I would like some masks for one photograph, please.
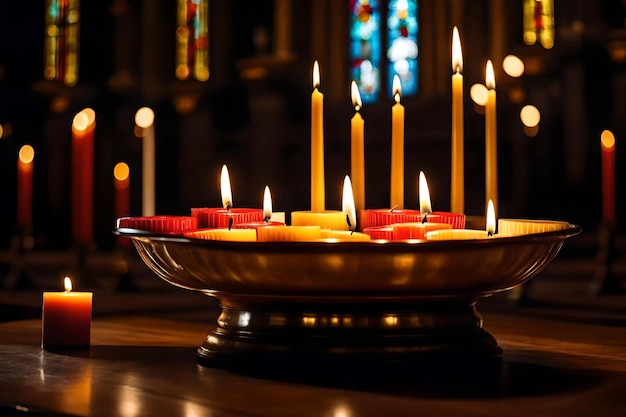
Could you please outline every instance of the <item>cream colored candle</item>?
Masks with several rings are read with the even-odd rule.
[[[255,229],[231,229],[223,228],[221,229],[211,229],[197,230],[186,232],[184,232],[184,236],[200,239],[211,240],[248,242],[257,240],[257,233]]]
[[[453,30],[452,51],[452,69],[454,73],[452,76],[452,119],[451,170],[451,194],[450,207],[452,212],[457,213],[464,213],[464,119],[463,96],[463,59],[459,33],[456,25]]]
[[[391,208],[404,209],[404,116],[404,106],[400,105],[401,93],[401,84],[398,76],[395,74],[393,82],[393,94],[395,103],[392,108],[392,123],[391,156],[390,202]]]
[[[313,84],[314,90],[311,96],[311,211],[316,212],[325,211],[324,154],[323,112],[323,94],[319,91],[320,79],[318,62],[315,60],[313,71]]]
[[[142,216],[151,216],[155,215],[155,148],[154,125],[154,113],[149,107],[143,107],[138,110],[135,116],[135,122],[142,130]]]
[[[355,108],[355,113],[351,120],[351,176],[353,183],[353,188],[355,204],[357,212],[361,210],[365,209],[365,178],[364,155],[364,121],[359,112],[362,106],[361,98],[358,87],[355,81],[352,81],[351,88],[352,101]]]
[[[489,60],[486,65],[486,86],[488,90],[485,111],[485,145],[486,193],[486,201],[492,200],[496,214],[498,213],[498,184],[497,161],[497,128],[495,79],[492,62]]]
[[[257,236],[259,242],[278,241],[315,241],[321,238],[320,226],[269,226],[267,227],[260,227],[256,229]]]
[[[498,219],[498,234],[505,236],[515,236],[528,234],[550,232],[565,229],[569,227],[569,223],[562,221],[543,220],[525,219]]]

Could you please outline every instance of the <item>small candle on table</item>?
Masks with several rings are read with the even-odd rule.
[[[262,219],[261,221],[245,222],[237,223],[233,225],[233,229],[256,229],[260,227],[284,225],[284,222],[272,221],[272,201],[269,186],[265,186],[263,198],[263,206]]]
[[[616,220],[615,211],[615,138],[612,132],[608,130],[604,130],[601,135],[602,172],[602,205],[603,221],[608,224],[614,224]]]
[[[323,95],[319,90],[320,82],[319,65],[315,60],[313,70],[313,91],[311,97],[311,212],[320,212],[325,210],[324,154],[323,109]]]
[[[91,243],[93,236],[93,189],[95,113],[92,109],[87,108],[75,115],[72,125],[72,170],[71,183],[72,199],[71,203],[72,223],[72,237],[75,244],[82,245],[87,245]]]
[[[451,166],[451,201],[450,203],[451,211],[455,213],[464,213],[464,120],[463,97],[463,59],[459,33],[456,25],[453,30],[452,51],[452,69],[454,73],[452,76],[452,134],[451,157],[452,161]]]
[[[391,156],[390,200],[391,207],[402,209],[404,208],[404,116],[404,106],[400,105],[401,93],[401,84],[397,73],[393,80],[393,94],[395,102],[392,108],[392,123]]]
[[[364,121],[359,112],[362,107],[361,99],[358,87],[355,81],[351,82],[351,91],[352,101],[355,109],[355,113],[351,120],[351,175],[354,185],[353,189],[356,213],[365,209],[365,179],[364,156]]]
[[[136,113],[135,118],[135,122],[142,130],[142,216],[155,216],[155,156],[156,148],[154,130],[154,114],[153,110],[147,107],[142,107]]]
[[[427,240],[462,240],[483,239],[492,237],[495,235],[496,227],[496,223],[495,212],[493,203],[490,199],[487,205],[486,230],[464,229],[455,229],[431,231],[427,232],[425,236]]]
[[[46,349],[63,348],[84,348],[90,346],[91,321],[93,292],[73,292],[70,277],[64,277],[65,292],[43,292],[42,322],[42,348]]]
[[[18,155],[17,167],[18,177],[18,203],[17,208],[18,224],[20,231],[27,234],[32,232],[32,207],[33,185],[33,162],[35,154],[33,147],[30,145],[25,145],[20,148]]]
[[[486,75],[487,101],[485,107],[485,141],[486,197],[486,201],[492,200],[496,214],[498,213],[498,183],[497,160],[497,130],[496,101],[495,78],[492,62],[488,60],[486,66]]]

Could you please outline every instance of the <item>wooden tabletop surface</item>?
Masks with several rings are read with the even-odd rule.
[[[92,329],[92,346],[88,351],[50,352],[40,349],[41,322],[38,318],[0,323],[0,415],[161,416],[326,416],[335,417],[424,415],[437,416],[626,416],[626,327],[619,325],[584,323],[574,320],[549,319],[521,314],[483,313],[486,327],[505,349],[502,363],[490,367],[470,366],[467,370],[435,365],[420,367],[399,367],[386,372],[363,365],[348,372],[330,367],[314,375],[294,369],[287,375],[270,371],[281,364],[268,363],[261,373],[201,366],[196,363],[195,351],[210,330],[210,321],[202,322],[184,315],[165,317],[154,314],[101,315],[94,318]]]

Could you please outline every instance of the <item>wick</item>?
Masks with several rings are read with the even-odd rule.
[[[350,227],[348,228],[352,228],[352,227],[349,215],[347,213],[346,215],[346,219],[347,225]]]
[[[390,209],[390,212],[392,212],[399,206],[397,205],[396,205]]]
[[[234,223],[234,219],[231,217],[229,217],[228,224],[228,230],[230,231]]]
[[[425,214],[422,221],[422,224],[425,224],[427,221],[427,214]]]
[[[266,224],[270,221],[271,218],[270,217],[266,217],[263,219]]]
[[[487,234],[488,237],[492,237],[493,236],[493,232],[492,231],[488,231]]]
[[[229,204],[228,202],[226,205],[226,210],[230,212],[231,206],[230,202]]]

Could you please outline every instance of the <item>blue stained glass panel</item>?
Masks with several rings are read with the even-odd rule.
[[[350,28],[350,45],[351,75],[358,85],[363,103],[371,103],[376,101],[381,87],[380,76],[381,54],[380,13],[379,0],[350,0],[351,17]]]
[[[392,86],[394,75],[398,75],[400,79],[402,88],[402,96],[408,96],[416,94],[418,89],[418,45],[417,41],[418,29],[418,9],[417,0],[390,0],[388,4],[387,27],[387,58],[388,62],[387,81],[388,97],[393,98]]]

